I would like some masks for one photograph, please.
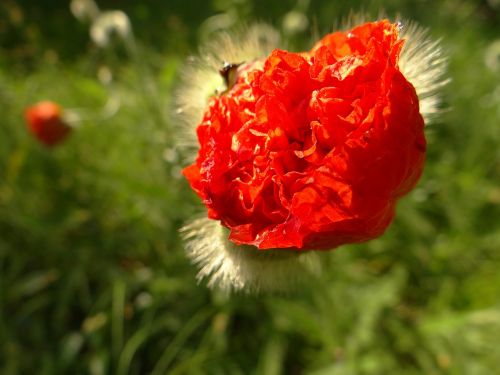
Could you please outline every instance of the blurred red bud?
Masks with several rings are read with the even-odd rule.
[[[60,143],[69,135],[71,128],[62,118],[62,108],[57,104],[50,101],[43,101],[28,107],[25,111],[25,118],[30,131],[40,142],[49,147],[52,147]]]

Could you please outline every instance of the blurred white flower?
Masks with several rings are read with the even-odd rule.
[[[94,0],[72,0],[70,4],[70,9],[73,14],[78,20],[82,22],[86,21],[90,21],[94,19],[98,16],[100,12],[98,7]]]
[[[96,45],[103,48],[109,45],[109,44],[114,34],[126,41],[131,35],[131,25],[128,16],[123,11],[115,10],[113,11],[107,11],[99,14],[92,24],[90,30],[90,34],[92,39]]]

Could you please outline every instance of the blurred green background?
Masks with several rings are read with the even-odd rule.
[[[137,44],[132,54],[117,37],[105,48],[98,48],[89,37],[89,23],[78,21],[70,11],[69,2],[56,0],[1,0],[0,11],[0,374],[333,374],[496,374],[500,357],[500,0],[394,1],[270,0],[117,0],[97,1],[101,9],[121,9],[130,17]],[[290,295],[226,296],[195,283],[196,270],[186,259],[177,230],[200,206],[180,174],[182,156],[173,148],[176,126],[169,118],[172,93],[184,60],[214,30],[256,20],[269,22],[280,30],[289,48],[306,48],[315,32],[324,33],[352,10],[377,15],[382,8],[391,16],[398,14],[428,27],[432,36],[440,39],[448,57],[450,83],[443,91],[445,111],[439,122],[428,128],[428,164],[418,187],[399,203],[397,219],[382,238],[368,243],[340,248],[324,257],[324,273]],[[28,134],[23,118],[24,107],[47,98],[79,112],[84,120],[70,138],[52,151],[41,146]],[[120,97],[121,105],[117,113],[105,113],[108,97]]]

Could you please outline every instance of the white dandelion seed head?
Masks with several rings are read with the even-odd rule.
[[[321,269],[318,254],[312,251],[268,250],[259,250],[250,246],[238,246],[228,240],[228,231],[219,222],[205,218],[200,218],[193,221],[181,229],[186,245],[188,255],[192,262],[199,267],[198,280],[208,279],[207,287],[220,289],[227,292],[234,291],[241,291],[253,293],[262,292],[286,291],[291,289],[302,281],[320,273]]]

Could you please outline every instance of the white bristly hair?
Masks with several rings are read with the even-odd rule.
[[[263,24],[257,24],[250,26],[230,31],[224,31],[214,35],[213,39],[199,49],[199,55],[188,58],[185,66],[181,71],[181,81],[175,94],[174,103],[175,120],[180,126],[179,147],[196,150],[198,146],[196,134],[196,128],[201,120],[206,107],[208,98],[226,89],[224,81],[219,72],[224,62],[233,63],[240,63],[256,61],[265,57],[279,45],[279,33],[269,25]]]
[[[305,278],[318,274],[321,270],[318,252],[308,251],[293,251],[281,249],[271,250],[259,250],[251,246],[239,246],[228,240],[229,231],[218,222],[207,218],[197,218],[181,229],[189,258],[199,269],[197,280],[208,279],[208,287],[231,291],[259,292],[264,291],[286,291]],[[179,124],[181,131],[179,146],[188,150],[192,157],[188,162],[192,162],[199,146],[196,136],[196,128],[201,120],[209,97],[224,90],[224,81],[219,72],[223,62],[236,63],[257,61],[267,56],[274,48],[278,48],[279,39],[278,34],[272,27],[262,24],[258,24],[235,32],[224,32],[214,37],[212,41],[200,49],[200,55],[190,59],[183,70],[180,87],[177,91],[175,100],[176,110],[175,120]],[[427,30],[411,22],[401,23],[400,36],[405,42],[399,61],[399,68],[408,81],[415,87],[420,103],[420,110],[426,124],[435,119],[440,111],[439,91],[448,81],[443,77],[446,69],[446,59],[442,53],[439,41],[435,41],[430,38]],[[342,24],[342,29],[349,29],[368,20],[364,15],[350,15]]]
[[[400,38],[405,39],[405,43],[400,56],[399,65],[400,70],[405,77],[414,87],[419,98],[420,112],[424,119],[426,125],[434,121],[441,112],[439,90],[450,81],[445,76],[447,65],[447,58],[443,55],[439,40],[433,40],[429,35],[428,30],[412,22],[407,22],[402,24],[402,28],[400,32]]]
[[[440,97],[440,90],[449,82],[449,78],[445,77],[447,66],[447,58],[443,53],[440,41],[432,39],[427,28],[421,26],[416,23],[397,16],[396,21],[399,25],[399,38],[405,40],[405,42],[399,58],[399,68],[401,72],[405,77],[414,87],[419,99],[420,112],[426,125],[428,125],[436,120],[442,111]],[[358,25],[370,21],[370,17],[362,13],[352,13],[340,22],[339,28],[343,30],[349,30]],[[382,11],[379,14],[378,19],[390,18]]]
[[[320,265],[317,252],[307,251],[296,251],[280,249],[274,250],[259,250],[251,246],[238,246],[228,240],[229,231],[218,222],[207,218],[199,218],[182,228],[181,232],[185,241],[188,255],[193,262],[199,267],[198,280],[208,279],[208,287],[213,288],[215,287],[227,292],[236,291],[254,292],[267,291],[286,292],[306,278],[310,278],[320,273]]]

